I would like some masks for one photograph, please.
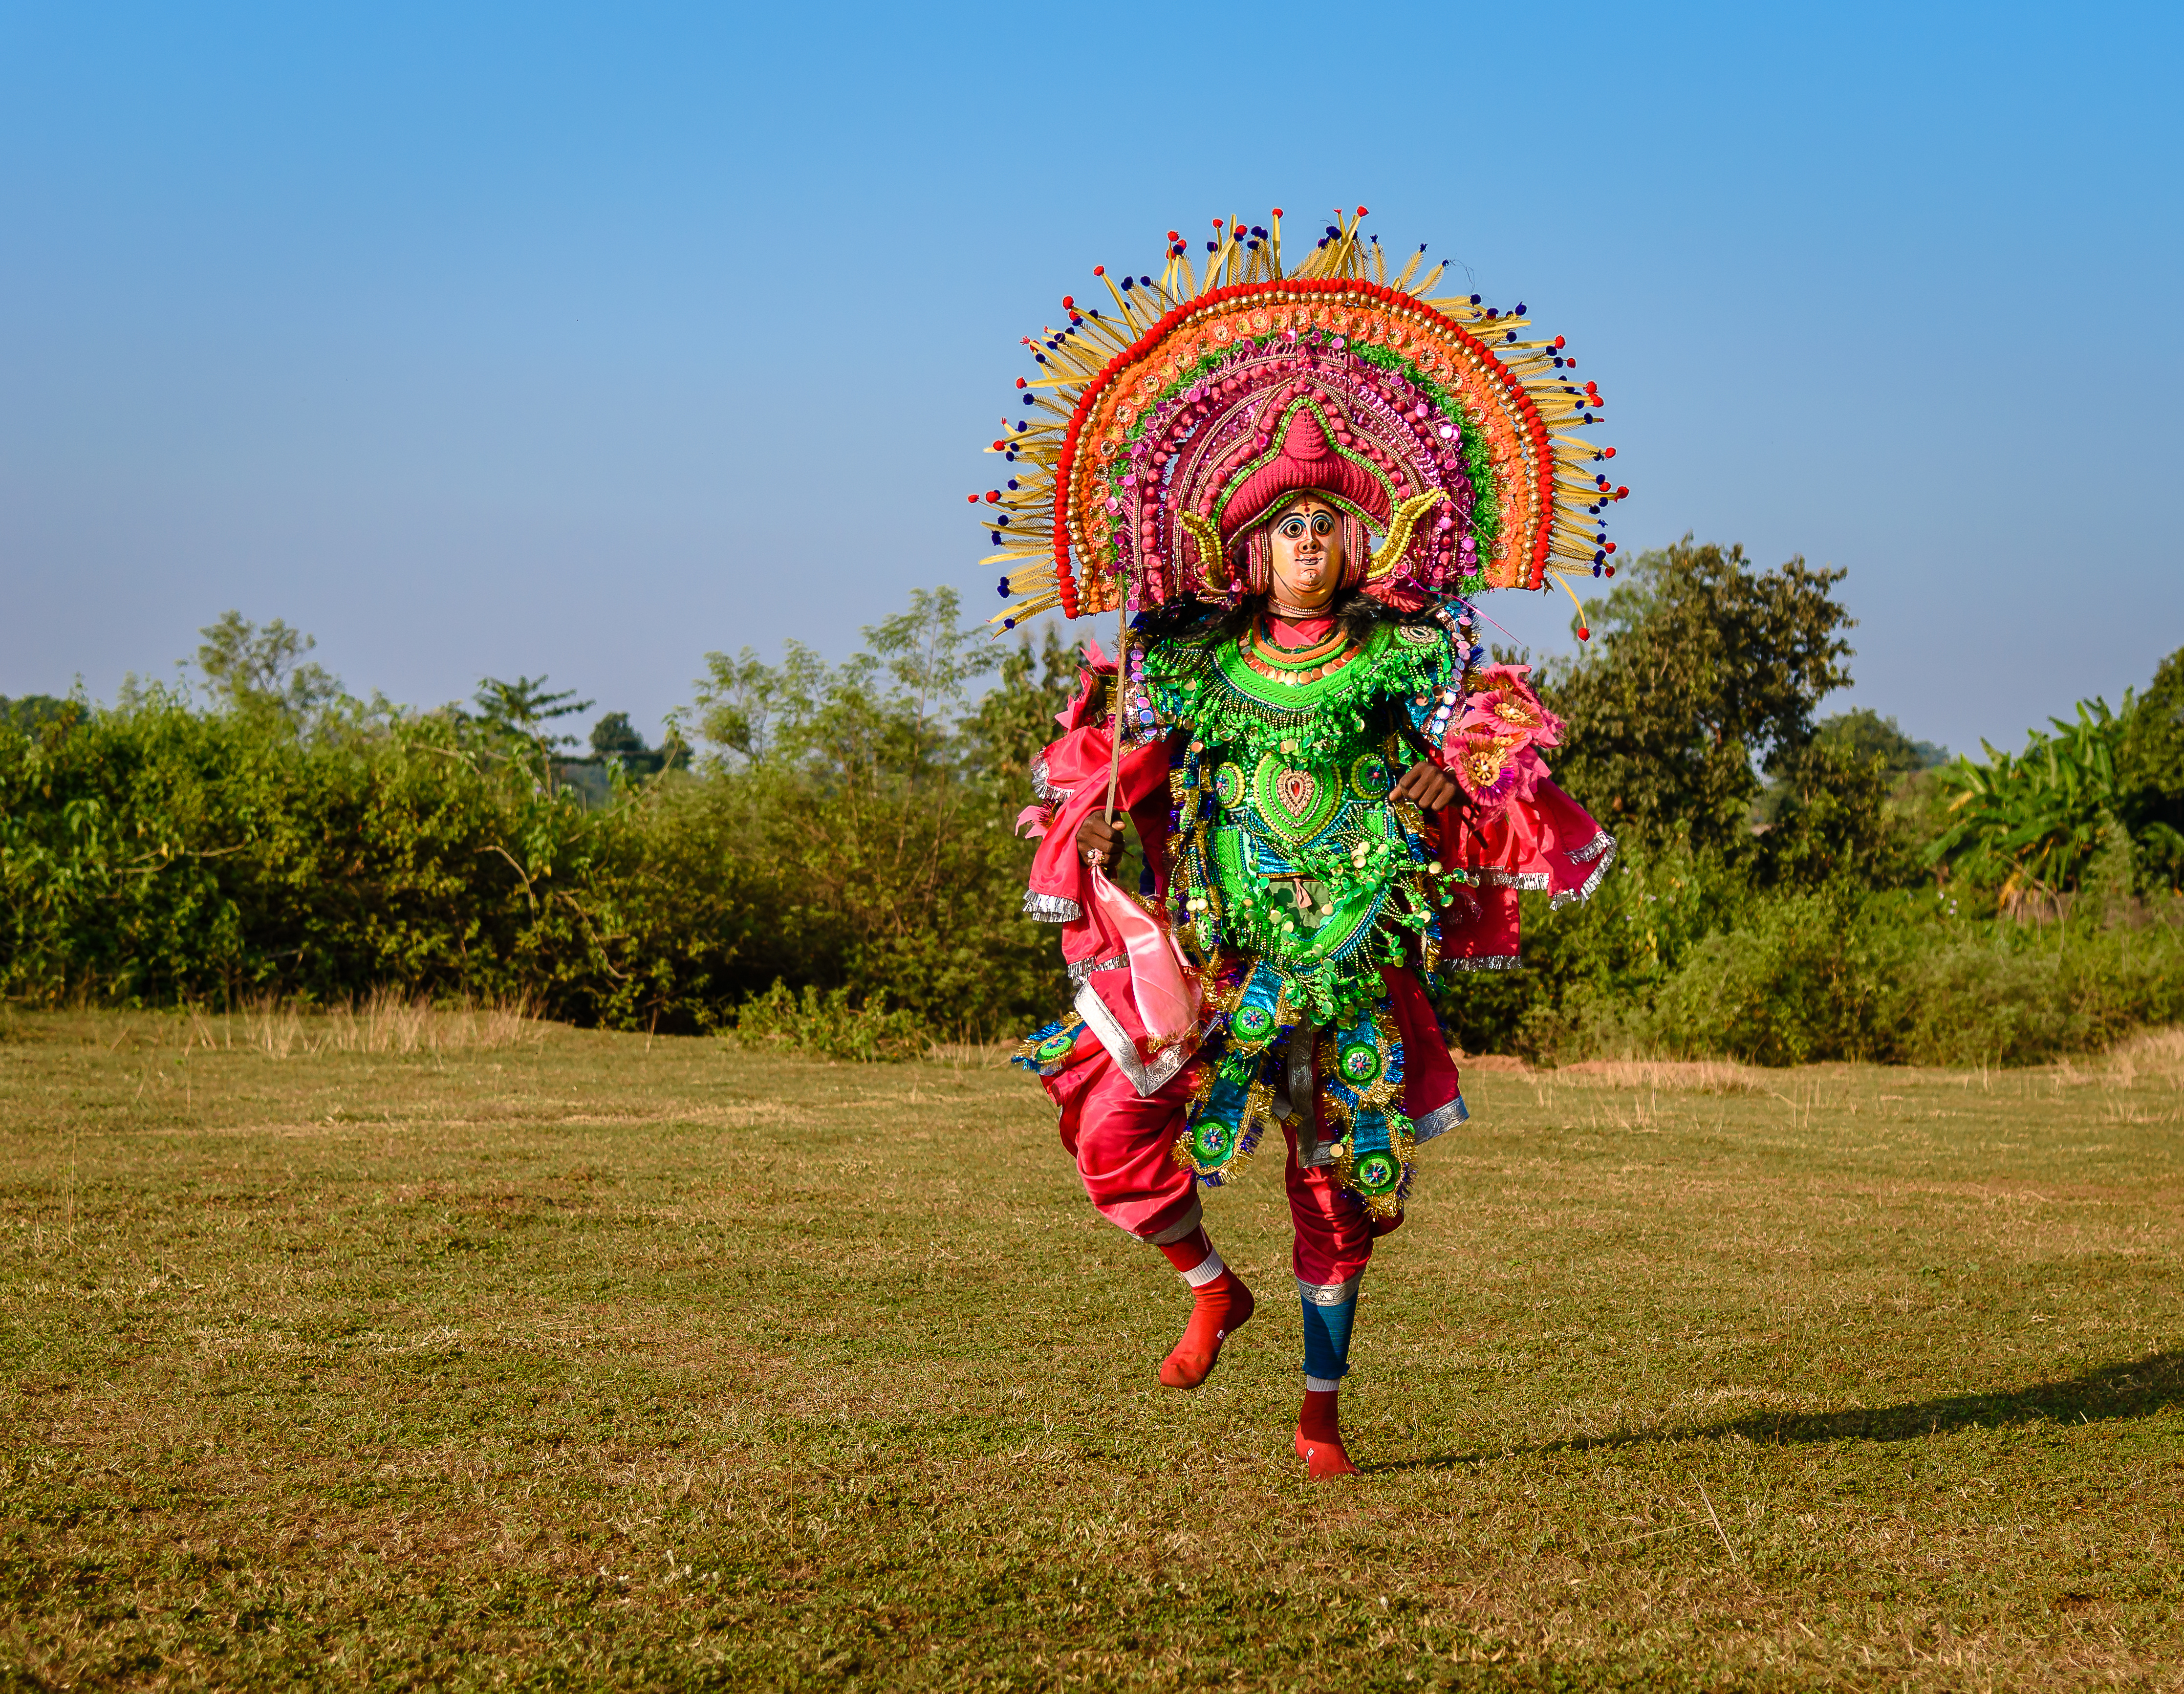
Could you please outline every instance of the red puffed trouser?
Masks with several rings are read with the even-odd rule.
[[[1045,1083],[1061,1110],[1060,1139],[1076,1161],[1089,1196],[1103,1216],[1129,1234],[1159,1245],[1183,1240],[1201,1224],[1201,1210],[1194,1175],[1171,1156],[1189,1101],[1188,1071],[1179,1073],[1151,1094],[1140,1096],[1130,1079],[1104,1050],[1096,1050]],[[1301,1284],[1325,1287],[1347,1283],[1362,1273],[1370,1257],[1373,1238],[1396,1227],[1394,1221],[1376,1223],[1357,1197],[1340,1187],[1331,1167],[1300,1164],[1294,1130],[1285,1126],[1287,1191],[1294,1228],[1293,1269]],[[1423,991],[1411,971],[1390,968],[1383,972],[1405,1052],[1404,1112],[1415,1120],[1446,1106],[1459,1098],[1459,1077]],[[1322,1113],[1318,1134],[1323,1143],[1336,1133]]]

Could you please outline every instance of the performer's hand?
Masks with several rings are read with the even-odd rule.
[[[1077,831],[1076,842],[1080,856],[1089,863],[1103,864],[1111,869],[1119,861],[1125,843],[1123,815],[1119,812],[1107,817],[1096,813],[1086,818]]]
[[[1392,789],[1392,798],[1410,801],[1427,811],[1439,811],[1460,799],[1461,791],[1454,778],[1440,766],[1430,761],[1421,761],[1404,774]]]

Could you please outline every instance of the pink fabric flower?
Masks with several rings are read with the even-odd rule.
[[[1480,685],[1467,696],[1463,712],[1448,732],[1444,755],[1450,769],[1474,804],[1491,808],[1529,797],[1548,772],[1536,749],[1559,745],[1563,726],[1525,682],[1529,666],[1496,666],[1486,667],[1480,674]]]

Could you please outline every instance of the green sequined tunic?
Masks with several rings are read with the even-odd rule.
[[[1248,1154],[1286,1097],[1282,1069],[1294,1040],[1312,1040],[1325,1115],[1342,1131],[1331,1158],[1343,1183],[1378,1212],[1398,1211],[1411,1174],[1411,1127],[1400,1109],[1404,1059],[1380,972],[1384,965],[1417,964],[1430,979],[1438,956],[1437,887],[1462,876],[1437,864],[1418,809],[1390,795],[1401,772],[1421,756],[1416,736],[1438,697],[1465,685],[1449,632],[1437,626],[1380,622],[1336,669],[1300,683],[1263,673],[1245,655],[1251,638],[1225,633],[1161,642],[1144,657],[1142,700],[1158,730],[1178,732],[1171,775],[1170,911],[1180,934],[1205,971],[1214,1023],[1201,1050],[1200,1076],[1177,1151],[1204,1182],[1217,1185]]]
[[[1415,730],[1436,694],[1459,684],[1447,637],[1438,627],[1379,623],[1339,669],[1297,684],[1263,674],[1249,663],[1234,636],[1168,642],[1145,659],[1145,690],[1159,722],[1188,732],[1171,777],[1176,829],[1170,844],[1173,915],[1201,959],[1241,956],[1279,972],[1290,1007],[1323,1025],[1381,995],[1380,966],[1412,960],[1419,943],[1437,940],[1429,885],[1440,875],[1416,808],[1389,798],[1396,780],[1420,755],[1401,733],[1398,714]]]

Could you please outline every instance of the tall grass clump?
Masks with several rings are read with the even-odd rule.
[[[424,996],[382,987],[358,1000],[321,1008],[264,995],[234,1012],[220,1013],[190,1007],[182,1040],[186,1050],[193,1047],[255,1050],[277,1058],[334,1053],[414,1055],[494,1050],[543,1039],[543,1024],[526,1002],[520,1000],[484,1005],[438,1005]]]

